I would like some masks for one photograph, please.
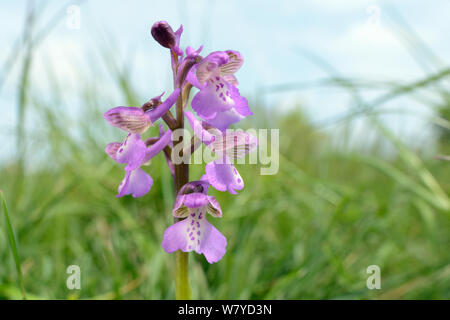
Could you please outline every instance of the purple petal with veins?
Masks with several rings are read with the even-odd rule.
[[[212,216],[217,217],[222,217],[222,213],[221,208],[218,202],[214,196],[207,196],[208,198],[207,212],[211,214]]]
[[[106,119],[108,123],[125,131],[132,133],[142,133],[146,131],[152,124],[152,122],[148,116],[139,108],[135,107],[117,107],[109,110],[104,114],[104,118]]]
[[[229,58],[228,62],[220,66],[220,72],[222,76],[225,76],[232,75],[238,71],[242,65],[244,61],[243,57],[242,56],[238,51],[228,50],[226,51],[225,51]]]
[[[116,155],[118,150],[121,146],[122,144],[119,142],[115,142],[108,144],[106,148],[105,147],[105,151],[112,159],[116,160]]]
[[[254,150],[257,146],[257,139],[252,135],[241,130],[227,130],[222,135],[217,135],[214,141],[210,146],[214,151],[222,154],[226,154],[227,158],[233,159],[245,157],[248,153]]]
[[[220,75],[220,70],[219,68],[229,62],[229,57],[227,53],[222,51],[217,51],[211,53],[201,61],[197,64],[195,72],[196,72],[196,76],[200,84],[203,85],[207,81],[212,78]]]

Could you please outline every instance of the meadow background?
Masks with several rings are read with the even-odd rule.
[[[155,182],[149,194],[139,199],[115,197],[124,170],[103,152],[107,143],[122,140],[125,134],[105,123],[102,113],[117,105],[138,106],[165,90],[170,91],[169,54],[149,37],[152,22],[166,19],[175,27],[184,23],[183,46],[205,44],[205,51],[235,49],[243,52],[246,62],[237,77],[255,115],[241,125],[246,128],[280,128],[280,163],[277,175],[261,176],[258,165],[237,165],[246,185],[238,196],[212,191],[222,205],[223,219],[209,219],[228,239],[227,253],[221,262],[209,266],[202,255],[190,254],[191,285],[196,299],[450,299],[450,163],[446,158],[450,153],[450,48],[447,37],[450,27],[446,13],[450,8],[446,1],[436,1],[433,7],[419,1],[398,1],[395,8],[387,1],[347,1],[342,6],[327,0],[318,8],[317,1],[283,1],[277,5],[268,2],[208,1],[129,2],[89,1],[14,1],[0,3],[3,33],[0,60],[0,185],[8,211],[1,207],[0,228],[0,299],[9,299],[111,299],[174,299],[173,257],[165,253],[160,245],[165,228],[172,223],[173,186],[163,155],[158,155],[147,169]],[[66,289],[66,268],[70,265],[81,266],[81,290]],[[381,290],[366,289],[367,267],[373,265],[381,266]],[[81,28],[74,27],[69,6],[80,6]],[[203,166],[193,165],[190,178],[197,179],[202,174]],[[346,36],[347,27],[356,25],[356,32]]]

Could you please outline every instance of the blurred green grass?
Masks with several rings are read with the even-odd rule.
[[[275,176],[260,176],[258,165],[237,165],[247,185],[238,196],[212,191],[222,205],[224,218],[210,220],[228,239],[227,253],[222,261],[210,266],[201,255],[190,254],[190,268],[193,297],[204,299],[450,299],[449,231],[450,227],[450,163],[434,158],[421,150],[411,150],[383,126],[376,113],[366,111],[373,105],[361,104],[358,84],[330,73],[330,82],[350,92],[359,106],[354,113],[366,116],[378,140],[362,150],[347,148],[351,135],[344,135],[339,147],[334,146],[326,132],[313,126],[299,109],[288,114],[274,116],[261,102],[250,101],[256,117],[245,123],[250,128],[280,128],[280,172]],[[27,65],[32,57],[32,45],[22,59],[22,80],[19,84],[18,110],[21,117],[31,112],[40,124],[37,129],[17,128],[19,161],[0,165],[0,187],[4,193],[21,263],[16,267],[4,213],[0,219],[0,299],[21,299],[22,293],[16,270],[21,270],[24,289],[28,299],[174,299],[173,256],[165,253],[160,246],[164,229],[173,222],[170,213],[174,188],[162,154],[155,158],[147,169],[155,181],[152,191],[143,198],[114,198],[123,174],[122,168],[107,157],[103,150],[107,142],[123,138],[118,129],[108,127],[101,114],[109,108],[108,99],[97,95],[95,86],[88,82],[84,91],[80,93],[87,116],[76,120],[64,112],[64,93],[55,80],[51,98],[44,99],[29,88]],[[110,65],[118,89],[123,93],[124,105],[141,103],[126,73],[104,55],[104,62]],[[386,82],[387,101],[400,94],[411,95],[433,82],[437,74],[448,76],[447,69],[443,68],[408,87]],[[438,85],[427,88],[444,97],[442,106],[432,106],[441,124],[449,121],[450,91]],[[381,267],[382,290],[366,289],[366,268],[373,263]],[[66,268],[74,264],[81,266],[81,290],[68,291]],[[439,154],[450,154],[448,129],[436,129],[435,142]],[[394,155],[386,156],[380,149],[388,143],[395,149]],[[191,178],[201,177],[202,166],[191,166]],[[352,116],[344,119],[340,126],[351,133]]]

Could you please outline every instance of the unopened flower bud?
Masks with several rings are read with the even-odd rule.
[[[173,30],[169,24],[165,21],[161,21],[154,23],[154,24],[151,29],[151,33],[154,39],[162,46],[166,48],[171,48],[175,46],[176,44],[176,36]]]
[[[147,102],[142,105],[141,108],[144,112],[147,112],[149,110],[154,109],[162,104],[161,98],[164,94],[165,92],[162,93],[162,94],[153,98],[152,98]]]

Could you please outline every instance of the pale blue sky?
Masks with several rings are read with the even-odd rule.
[[[204,45],[203,55],[216,50],[236,49],[244,55],[245,63],[238,75],[241,93],[254,100],[259,87],[295,82],[306,82],[325,77],[326,73],[297,53],[302,48],[319,55],[346,77],[406,82],[418,79],[429,71],[436,70],[434,66],[420,67],[396,35],[390,12],[395,8],[423,40],[439,55],[444,65],[448,64],[450,53],[450,24],[448,17],[450,1],[437,0],[430,3],[418,0],[401,0],[395,1],[335,0],[273,1],[213,1],[201,0],[179,1],[129,1],[85,0],[81,6],[81,29],[74,30],[67,27],[65,17],[38,49],[32,70],[32,85],[44,95],[47,87],[44,76],[46,63],[51,62],[59,80],[66,89],[65,95],[77,97],[77,82],[87,76],[93,79],[90,65],[98,63],[98,52],[106,48],[104,35],[108,33],[114,56],[133,65],[133,80],[143,100],[157,95],[170,85],[167,52],[152,40],[149,32],[153,21],[166,20],[176,29],[182,22],[185,31],[182,38],[182,47]],[[348,110],[349,96],[337,89],[323,88],[265,95],[259,98],[274,112],[295,107],[295,101],[301,101],[305,110],[315,122]],[[26,1],[4,1],[0,2],[1,43],[0,62],[3,63],[13,43],[21,34]],[[2,140],[6,139],[8,128],[14,127],[17,67],[0,93],[0,123]],[[412,134],[419,131],[418,126],[427,126],[416,118],[394,119],[388,124],[395,130],[409,127]],[[95,75],[104,93],[111,92],[113,104],[123,104],[123,97],[114,95],[114,87],[106,73]],[[44,21],[64,5],[64,1],[47,1],[45,7]],[[407,99],[394,102],[407,109],[428,110]],[[80,1],[69,1],[67,5],[76,4]],[[379,11],[378,19],[372,8]],[[374,93],[367,93],[365,97],[372,97]],[[105,110],[113,106],[105,106]]]

